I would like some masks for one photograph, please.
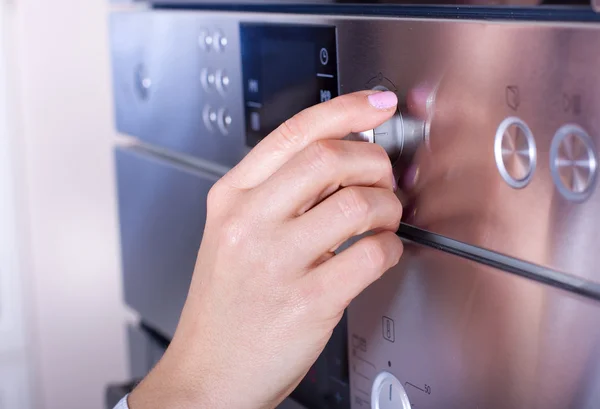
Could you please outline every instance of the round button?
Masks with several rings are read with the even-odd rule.
[[[228,89],[230,84],[230,78],[226,72],[222,70],[218,70],[216,74],[216,80],[217,88],[220,92],[224,94]]]
[[[215,87],[217,79],[216,74],[211,70],[206,68],[202,70],[201,75],[201,80],[203,87],[206,91],[212,91]]]
[[[233,121],[233,120],[231,116],[226,109],[221,109],[218,116],[219,120],[219,127],[222,133],[224,134],[228,134],[229,130],[230,127]]]
[[[148,98],[150,90],[152,85],[152,81],[144,65],[141,64],[136,67],[135,74],[135,84],[137,92],[139,97],[144,100]]]
[[[393,375],[387,372],[381,372],[376,378],[372,385],[371,398],[371,409],[411,409],[411,405],[405,390],[399,380]]]
[[[213,46],[214,38],[213,40],[213,35],[212,35],[206,30],[202,30],[199,37],[199,44],[202,49],[206,51],[210,51],[210,50]]]
[[[226,37],[221,33],[220,32],[216,32],[213,36],[212,42],[213,48],[217,51],[221,51],[225,48],[228,43],[228,41]]]
[[[204,110],[203,111],[203,119],[206,127],[210,130],[214,130],[217,125],[218,119],[218,115],[216,110],[209,106],[205,106]]]
[[[519,189],[525,187],[529,183],[533,176],[536,167],[537,157],[535,140],[531,131],[525,122],[515,117],[508,117],[499,126],[495,138],[495,143],[494,147],[496,164],[500,173],[503,178],[511,187]]]
[[[550,151],[550,166],[552,175],[557,188],[562,195],[569,200],[579,202],[586,200],[591,194],[595,185],[598,164],[595,147],[589,135],[578,125],[568,124],[560,128],[555,134]]]

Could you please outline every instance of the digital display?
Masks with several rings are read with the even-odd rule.
[[[286,25],[241,24],[242,63],[246,130],[246,143],[250,146],[254,146],[283,122],[297,113],[315,104],[326,101],[338,95],[336,40],[335,27]]]

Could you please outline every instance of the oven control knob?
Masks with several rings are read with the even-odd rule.
[[[411,405],[405,390],[399,380],[393,375],[387,372],[381,372],[375,379],[372,386],[371,397],[371,409],[411,409]]]
[[[425,121],[405,116],[398,110],[393,117],[375,129],[349,135],[346,139],[362,141],[378,144],[384,148],[393,163],[400,162],[409,162],[418,148],[425,139],[426,135],[426,126]],[[387,90],[383,87],[376,87],[377,90]]]

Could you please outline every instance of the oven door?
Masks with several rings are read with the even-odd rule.
[[[121,249],[125,302],[139,313],[145,323],[169,339],[173,336],[186,298],[203,232],[206,215],[206,198],[209,190],[219,177],[150,155],[141,150],[117,148],[116,153],[121,241]]]
[[[596,408],[600,399],[600,303],[571,293],[427,247],[407,243],[404,256],[399,265],[389,271],[355,300],[349,308],[350,373],[352,409],[383,408],[464,409],[547,408],[568,408],[589,409]],[[372,399],[380,402],[379,406],[371,406]]]

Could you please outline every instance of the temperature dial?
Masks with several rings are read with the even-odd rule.
[[[372,386],[371,399],[371,409],[411,409],[411,405],[407,395],[400,381],[393,375],[387,372],[381,372],[376,378]]]
[[[376,143],[384,148],[393,163],[400,161],[409,162],[412,157],[418,148],[425,139],[426,131],[425,122],[417,119],[402,115],[401,111],[397,111],[393,117],[378,127],[374,129],[359,133],[352,134],[344,139],[351,140],[363,141],[371,143]],[[376,87],[375,90],[385,91],[387,89],[383,87]]]

